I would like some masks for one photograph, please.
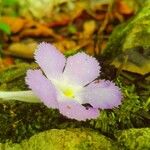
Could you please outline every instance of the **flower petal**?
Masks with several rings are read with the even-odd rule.
[[[70,100],[66,99],[68,100],[62,102],[62,100],[59,104],[59,109],[60,113],[69,118],[78,120],[79,121],[85,121],[87,119],[94,119],[98,117],[99,115],[99,110],[97,109],[92,108],[92,107],[87,109],[87,108],[81,105],[75,101],[73,101],[69,99]]]
[[[121,104],[122,95],[120,90],[119,87],[115,86],[115,84],[114,83],[110,81],[100,80],[98,83],[94,82],[88,85],[80,95],[84,101],[84,103],[88,103],[92,105],[95,108],[109,109],[115,107],[116,107]]]
[[[27,73],[26,79],[26,83],[28,84],[30,89],[32,89],[32,90],[35,94],[36,95],[40,98],[43,103],[48,107],[54,108],[58,108],[58,104],[56,100],[56,91],[54,87],[50,81],[44,76],[40,70],[28,70]]]
[[[66,66],[64,72],[65,73],[63,73],[66,78],[69,78],[70,81],[74,81],[79,84],[81,85],[85,85],[89,83],[98,77],[100,72],[100,67],[98,61],[93,57],[86,54],[82,52],[83,53],[78,53],[73,56],[70,56],[67,60]]]
[[[35,53],[35,59],[36,61],[44,72],[49,79],[53,78],[54,77],[59,77],[60,74],[62,74],[63,69],[65,65],[66,60],[63,54],[59,52],[60,51],[56,49],[53,45],[43,42],[38,46],[38,47]]]

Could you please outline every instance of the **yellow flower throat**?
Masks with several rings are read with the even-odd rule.
[[[68,97],[70,98],[74,98],[74,93],[73,89],[69,88],[67,88],[63,90],[63,94]]]

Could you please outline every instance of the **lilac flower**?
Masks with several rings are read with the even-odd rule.
[[[45,105],[50,108],[59,109],[60,113],[66,117],[78,120],[83,120],[97,118],[99,115],[99,109],[109,109],[117,106],[121,104],[121,98],[122,98],[120,90],[115,84],[110,81],[101,80],[97,81],[93,81],[100,75],[100,67],[98,61],[94,58],[82,52],[69,57],[66,59],[64,55],[59,52],[55,47],[50,44],[42,42],[38,47],[35,53],[35,59],[38,64],[43,71],[39,70],[28,70],[26,78],[26,82],[35,95],[38,96]],[[90,104],[88,107],[82,104]]]

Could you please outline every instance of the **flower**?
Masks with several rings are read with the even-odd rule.
[[[50,44],[44,42],[40,44],[35,52],[35,59],[38,64],[43,71],[43,74],[40,69],[36,70],[27,70],[26,82],[35,95],[38,96],[45,105],[50,108],[59,109],[60,113],[65,116],[69,118],[79,120],[79,121],[89,119],[93,119],[99,117],[99,109],[109,109],[117,106],[121,104],[121,98],[122,98],[120,90],[112,81],[99,80],[93,81],[98,77],[100,73],[100,67],[98,62],[95,58],[90,56],[83,52],[75,54],[76,55],[71,56],[66,59],[64,55],[58,51],[55,47]]]

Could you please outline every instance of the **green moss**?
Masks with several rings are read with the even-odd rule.
[[[150,55],[149,57],[150,49],[150,44],[149,40],[150,36],[150,32],[149,28],[150,24],[150,1],[147,1],[147,2],[139,12],[131,19],[127,22],[124,23],[118,26],[113,32],[109,39],[109,41],[105,50],[104,51],[103,56],[112,61],[113,62],[112,64],[116,66],[118,68],[125,60],[127,57],[127,62],[124,64],[123,69],[129,71],[138,73],[143,75],[149,72],[150,72]]]
[[[117,139],[120,146],[124,150],[146,150],[150,149],[150,128],[143,128],[139,129],[132,129],[120,131],[115,134]]]
[[[12,141],[13,142],[20,142],[24,139],[27,139],[35,134],[39,133],[39,132],[47,130],[56,128],[57,129],[61,129],[71,127],[69,128],[84,127],[90,127],[88,126],[90,125],[85,122],[81,122],[73,120],[68,119],[62,116],[58,111],[58,110],[48,108],[42,104],[35,104],[19,102],[12,101],[11,103],[1,103],[0,106],[0,125],[1,123],[0,130],[0,142]]]
[[[57,110],[50,109],[45,106],[42,104],[37,104],[18,102],[12,101],[10,102],[0,103],[0,125],[1,123],[0,130],[0,141],[3,142],[10,140],[13,142],[19,142],[24,139],[28,138],[37,133],[48,129],[57,128],[76,127],[83,126],[81,125],[86,126],[85,123],[67,119],[61,115],[60,114]],[[24,79],[26,72],[28,69],[36,67],[35,63],[34,65],[26,64],[21,64],[12,67],[0,72],[1,77],[0,80],[0,90],[26,90],[27,88]]]
[[[148,95],[143,97],[141,96],[141,92],[137,91],[138,90],[133,83],[131,86],[126,84],[124,78],[120,77],[115,81],[122,90],[124,98],[122,103],[119,108],[115,108],[111,110],[101,110],[100,115],[96,120],[92,120],[84,122],[81,122],[65,118],[58,111],[53,109],[49,109],[42,104],[33,104],[29,103],[17,102],[13,101],[8,103],[1,103],[0,106],[0,142],[4,143],[8,141],[15,142],[21,142],[22,140],[31,138],[30,141],[26,140],[20,144],[8,144],[2,145],[6,150],[13,149],[17,150],[17,148],[20,149],[20,146],[27,148],[33,147],[32,139],[37,136],[39,132],[45,131],[51,129],[59,129],[59,134],[66,134],[66,130],[61,129],[71,128],[75,130],[74,128],[90,128],[94,130],[100,131],[104,134],[113,139],[115,139],[114,135],[118,130],[122,130],[130,128],[139,127],[149,127],[149,117],[148,110],[149,112]],[[31,67],[28,63],[26,68],[24,68],[24,74],[20,71],[17,72],[16,70],[22,70],[22,67],[14,67],[4,71],[3,73],[1,72],[2,77],[0,87],[3,90],[22,90],[27,88],[24,82],[24,78],[26,70]],[[76,149],[83,150],[89,149],[93,150],[93,142],[98,142],[93,139],[87,140],[88,138],[81,140],[80,144],[76,144],[77,141],[64,136],[65,140],[71,140],[71,145],[66,144],[65,146],[69,149],[73,145]],[[111,144],[107,144],[99,145],[94,145],[96,148],[94,149],[104,149]],[[46,141],[41,141],[40,143],[41,137],[39,141],[34,143],[39,143],[44,145]],[[98,138],[102,143],[106,143],[101,134],[102,139]],[[107,75],[105,68],[101,76]],[[95,136],[99,136],[98,132],[94,132]],[[54,148],[60,146],[56,143]],[[54,137],[59,141],[58,137]],[[19,77],[18,72],[21,73]],[[75,139],[74,134],[73,137]],[[13,78],[10,77],[13,76]]]
[[[133,127],[148,127],[147,119],[148,121],[148,105],[146,106],[147,97],[145,97],[145,101],[139,97],[136,91],[135,84],[128,86],[122,83],[124,79],[119,79],[115,82],[121,87],[124,97],[122,105],[118,108],[111,110],[102,110],[100,113],[100,117],[95,120],[91,120],[86,122],[81,122],[73,120],[68,119],[62,116],[57,110],[49,109],[42,104],[32,104],[20,102],[2,103],[0,105],[0,141],[3,142],[10,140],[14,142],[19,142],[39,132],[54,128],[61,129],[63,128],[88,127],[98,130],[106,134],[110,137],[113,137],[113,135],[116,130],[125,129]],[[2,83],[0,86],[3,90],[15,90],[19,89],[22,90],[27,88],[24,82],[24,77],[23,73],[19,78],[18,76],[12,80],[8,69],[4,72],[5,76],[10,75],[9,80],[3,80],[8,78],[3,78]],[[10,71],[14,78],[15,74],[16,73],[12,73],[19,69],[16,66],[12,69],[11,67]],[[27,69],[30,66],[28,65]]]
[[[8,141],[6,140],[11,140],[14,142],[19,142],[23,139],[28,138],[34,134],[39,132],[45,130],[52,128],[56,128],[58,125],[56,124],[60,124],[59,115],[58,111],[46,108],[45,106],[38,104],[32,104],[17,102],[13,102],[9,103],[6,103],[0,104],[0,125],[1,123],[0,130],[0,141],[3,142]]]
[[[23,90],[27,89],[27,87],[24,81],[24,78],[26,74],[26,71],[29,69],[33,69],[37,67],[35,64],[21,63],[22,64],[15,65],[11,67],[4,70],[0,71],[0,90]]]
[[[96,129],[97,129],[106,134],[113,137],[114,132],[118,130],[131,128],[136,127],[148,127],[149,125],[148,118],[146,117],[148,114],[148,112],[146,108],[144,108],[145,103],[146,105],[147,99],[141,99],[138,95],[136,91],[136,89],[134,85],[124,85],[119,78],[117,82],[120,87],[121,87],[123,94],[124,97],[122,103],[119,108],[117,108],[110,110],[102,110],[98,119],[90,121],[90,124]]]
[[[36,135],[35,135],[28,140],[25,140],[23,141],[19,144],[11,144],[7,143],[1,146],[5,147],[4,150],[27,150],[46,150],[50,149],[57,150],[64,150],[62,149],[69,150],[111,150],[115,149],[115,147],[110,139],[92,130],[86,129],[64,129],[60,130],[55,129],[40,133]]]
[[[150,16],[150,2],[148,1],[136,15],[131,19],[129,21],[122,24],[117,27],[116,28],[113,32],[109,39],[109,41],[105,50],[104,53],[105,56],[111,58],[112,58],[119,55],[122,51],[126,51],[126,49],[129,49],[134,48],[139,46],[143,46],[149,47],[150,45],[149,41],[147,37],[148,36],[149,38],[149,30],[150,20],[149,22]],[[146,33],[146,37],[145,35]],[[142,39],[141,37],[142,35]]]

